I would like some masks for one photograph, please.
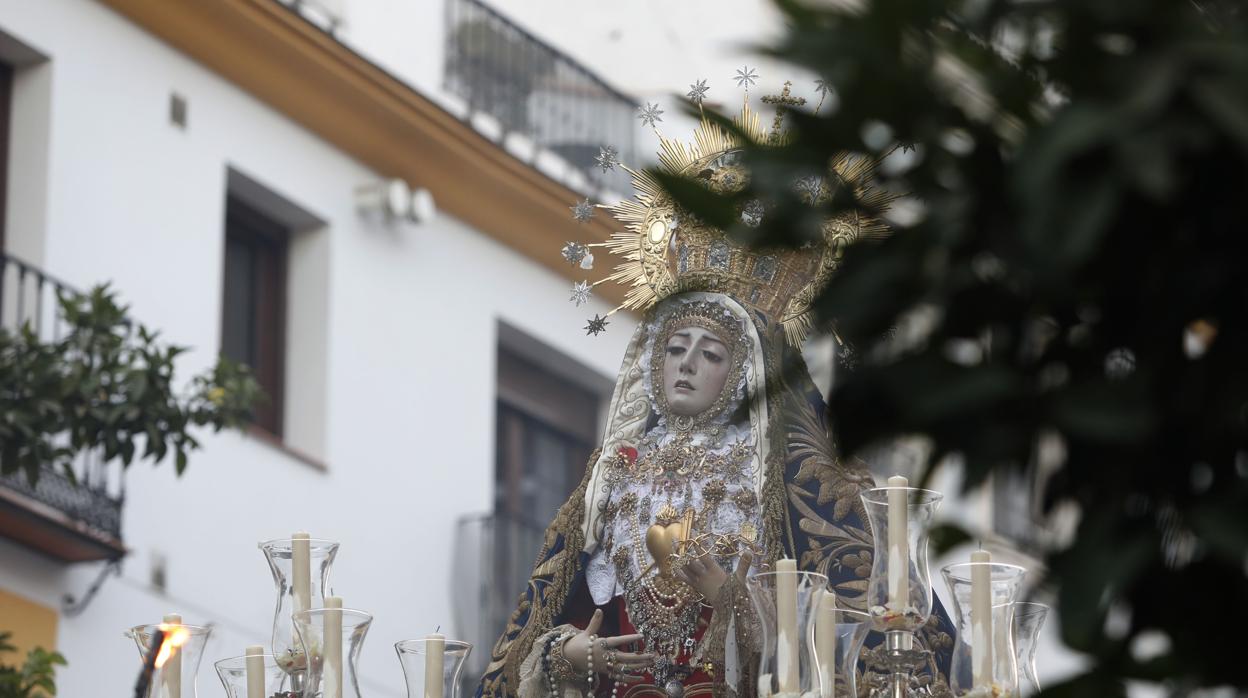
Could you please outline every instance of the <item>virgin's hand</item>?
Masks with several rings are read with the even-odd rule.
[[[702,595],[708,604],[714,605],[724,584],[729,576],[714,559],[708,555],[698,558],[694,558],[681,568],[675,571],[675,575],[687,583]],[[752,561],[752,554],[747,550],[740,557],[736,572],[740,582],[744,582],[747,573]]]
[[[643,673],[654,664],[655,655],[651,653],[639,653],[620,651],[619,647],[642,640],[641,634],[628,635],[594,639],[593,649],[593,668],[595,672],[623,682],[639,681]],[[571,664],[579,676],[587,677],[589,669],[590,645],[590,635],[596,635],[601,626],[603,614],[600,609],[596,611],[585,629],[567,641],[564,647],[564,656]]]

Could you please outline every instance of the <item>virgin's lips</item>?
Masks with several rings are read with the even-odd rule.
[[[690,382],[683,380],[678,380],[674,385],[675,388],[685,388],[689,390],[695,390],[695,389]]]

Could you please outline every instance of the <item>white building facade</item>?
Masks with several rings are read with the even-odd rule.
[[[351,53],[279,3],[102,3],[91,0],[3,0],[0,11],[6,61],[13,66],[5,251],[80,289],[110,281],[136,321],[161,331],[165,341],[193,348],[178,365],[184,377],[209,367],[222,347],[227,208],[241,200],[288,229],[281,436],[206,433],[183,478],[170,465],[138,464],[127,473],[121,532],[127,553],[120,578],[108,579],[80,615],[60,615],[63,595],[83,596],[104,563],[66,563],[0,537],[0,588],[5,596],[55,613],[55,645],[70,661],[58,678],[60,696],[122,695],[133,688],[139,657],[122,630],[179,611],[187,622],[215,624],[198,680],[203,696],[220,692],[210,663],[270,637],[275,591],[257,542],[299,530],[342,542],[331,584],[347,605],[376,614],[361,662],[365,690],[380,697],[405,695],[392,643],[441,629],[453,636],[452,594],[467,581],[451,577],[456,524],[461,517],[492,510],[495,481],[496,358],[503,347],[563,366],[571,381],[593,385],[616,373],[630,319],[618,318],[606,336],[585,337],[585,317],[614,305],[601,300],[578,309],[566,301],[571,281],[557,270],[559,240],[606,234],[573,224],[567,209],[577,194],[485,141],[414,90]],[[431,191],[439,212],[417,224],[357,211],[357,189],[397,176]],[[323,79],[361,94],[339,115],[281,91]],[[233,41],[272,52],[260,59]]]

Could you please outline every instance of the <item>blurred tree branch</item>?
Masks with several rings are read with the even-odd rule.
[[[850,453],[898,436],[922,434],[932,442],[931,464],[954,453],[964,462],[964,489],[981,487],[993,473],[1033,469],[1042,437],[1058,441],[1063,455],[1042,481],[1043,515],[1071,505],[1082,513],[1073,542],[1041,552],[1058,599],[1063,641],[1092,660],[1089,671],[1044,695],[1123,695],[1126,679],[1161,683],[1173,696],[1220,684],[1248,689],[1237,638],[1248,616],[1248,291],[1244,234],[1248,221],[1248,19],[1238,3],[1159,0],[883,0],[835,4],[777,0],[790,26],[783,41],[762,50],[822,77],[835,87],[839,108],[827,114],[791,114],[787,142],[746,147],[744,155],[754,174],[748,190],[723,199],[670,180],[668,190],[682,206],[751,245],[790,245],[802,243],[802,221],[864,205],[839,199],[815,208],[778,193],[843,150],[888,158],[877,185],[904,194],[918,215],[881,243],[854,245],[815,306],[822,321],[853,347],[858,367],[841,375],[831,400],[838,441]],[[761,226],[747,230],[732,221],[733,206],[756,196],[773,203]],[[1153,631],[1165,635],[1164,651],[1150,657],[1134,651],[1136,638]],[[892,332],[917,313],[926,319],[916,331]]]

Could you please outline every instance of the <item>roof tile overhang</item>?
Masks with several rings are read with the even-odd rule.
[[[439,208],[570,280],[580,280],[577,270],[558,253],[564,241],[602,242],[619,223],[601,214],[585,225],[576,224],[567,207],[581,196],[511,155],[383,69],[359,55],[274,0],[100,0],[130,20],[263,101],[385,177],[399,177],[432,191]],[[615,304],[623,301],[624,288],[604,283],[598,294]]]

